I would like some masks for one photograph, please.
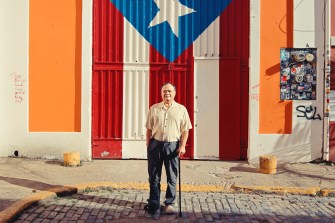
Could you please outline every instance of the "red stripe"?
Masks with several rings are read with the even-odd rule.
[[[219,82],[220,86],[219,99],[219,158],[225,160],[238,160],[247,158],[248,135],[248,98],[249,72],[248,68],[249,54],[249,0],[234,0],[220,16],[220,61]]]
[[[93,86],[92,133],[93,146],[92,151],[93,158],[122,158],[122,142],[123,86],[123,57],[124,21],[123,16],[109,0],[94,0],[93,7],[94,7],[93,30]]]
[[[179,103],[184,105],[187,109],[190,116],[191,121],[194,127],[194,66],[193,49],[193,45],[192,45],[172,63],[170,63],[156,50],[152,47],[150,47],[150,57],[149,62],[150,66],[149,89],[149,102],[150,106],[154,104],[162,101],[161,94],[161,87],[164,83],[169,82],[173,83],[177,87],[177,92],[175,100]],[[190,130],[188,139],[187,144],[186,153],[183,158],[194,159],[194,135],[193,130]]]
[[[330,121],[329,124],[329,150],[330,148],[329,159],[330,161],[335,162],[335,123],[334,121]]]

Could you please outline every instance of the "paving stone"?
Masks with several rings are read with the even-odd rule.
[[[184,192],[182,203],[182,218],[179,218],[178,213],[174,215],[161,215],[160,220],[166,222],[249,222],[273,223],[278,222],[334,222],[335,216],[335,198],[329,197],[319,197],[284,195],[286,196],[272,195],[227,194],[221,193],[189,192]],[[121,222],[133,221],[135,219],[141,222],[153,221],[145,215],[144,206],[148,197],[148,191],[134,190],[125,189],[113,190],[99,188],[94,192],[84,191],[71,196],[47,199],[24,211],[15,222],[49,222],[110,222],[114,220]],[[160,199],[163,203],[164,198]],[[176,204],[180,203],[176,200]]]

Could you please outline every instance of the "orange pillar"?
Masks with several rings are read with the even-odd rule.
[[[292,101],[280,101],[280,47],[293,47],[293,0],[261,0],[261,19],[260,48],[260,74],[259,119],[259,134],[290,134],[292,131]]]
[[[30,0],[29,35],[29,131],[33,132],[37,131],[42,132],[75,132],[81,130],[81,52],[82,0]]]

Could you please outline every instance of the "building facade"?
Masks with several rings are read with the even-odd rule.
[[[330,68],[334,62],[334,24],[331,19],[334,14],[334,0],[308,0],[304,1],[292,0],[240,0],[202,1],[118,0],[71,0],[49,1],[34,0],[26,1],[12,0],[0,2],[0,62],[0,137],[0,156],[16,155],[40,158],[61,159],[64,152],[79,151],[83,160],[98,159],[113,159],[146,158],[145,138],[145,121],[149,106],[160,101],[160,86],[166,82],[173,82],[177,88],[176,101],[185,105],[188,110],[193,125],[187,145],[186,159],[245,160],[256,161],[260,155],[269,154],[277,155],[279,162],[306,162],[320,158],[335,161],[335,150],[332,141],[335,136],[332,123],[332,88],[330,76],[335,75]],[[314,67],[313,92],[315,98],[308,100],[304,98],[281,98],[281,92],[284,93],[281,49],[315,49],[314,61],[305,64]],[[294,84],[302,90],[296,95],[304,95],[310,85]],[[290,70],[298,68],[291,64]],[[287,90],[295,87],[290,85]]]

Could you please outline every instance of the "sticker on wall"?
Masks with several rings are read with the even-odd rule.
[[[316,100],[317,68],[317,48],[281,48],[280,53],[280,100]]]

